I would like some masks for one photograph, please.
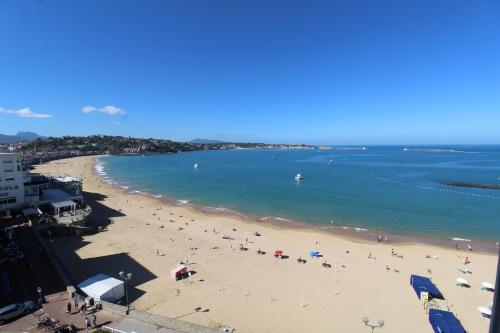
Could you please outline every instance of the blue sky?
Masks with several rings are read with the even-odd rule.
[[[198,137],[237,141],[292,142],[338,144],[465,143],[500,143],[500,1],[462,0],[375,1],[371,0],[327,1],[177,1],[41,0],[37,1],[1,0],[0,5],[0,133],[11,134],[19,130],[27,130],[53,136],[100,134],[124,135],[188,140]]]

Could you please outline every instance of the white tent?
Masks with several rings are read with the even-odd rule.
[[[94,298],[95,301],[99,301],[101,300],[111,302],[115,302],[124,297],[124,282],[118,279],[109,276],[104,274],[99,274],[80,283],[78,287],[83,291],[90,297]]]

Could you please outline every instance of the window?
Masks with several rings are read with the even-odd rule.
[[[15,197],[11,197],[11,198],[0,199],[0,205],[2,205],[16,203],[16,199]]]
[[[6,173],[9,173],[15,171],[12,169],[4,169],[5,174]]]
[[[6,164],[13,164],[13,160],[3,160],[3,163]]]
[[[5,178],[5,181],[13,181],[16,179],[14,178]]]

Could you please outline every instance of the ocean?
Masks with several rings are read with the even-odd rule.
[[[262,149],[205,151],[174,154],[119,156],[100,157],[96,169],[105,180],[116,183],[129,191],[168,197],[200,206],[221,207],[248,215],[263,217],[270,216],[323,226],[340,226],[389,232],[395,234],[496,241],[500,240],[500,190],[449,186],[441,182],[448,181],[500,185],[500,146],[405,146],[371,146],[367,147],[336,147],[330,150],[266,150]],[[294,179],[299,172],[304,178],[299,181]]]

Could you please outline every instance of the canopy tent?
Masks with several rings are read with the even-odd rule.
[[[460,322],[451,312],[435,309],[429,309],[429,321],[435,333],[466,333]]]
[[[421,297],[421,292],[428,292],[430,297],[442,299],[444,299],[442,294],[429,278],[416,275],[411,275],[410,279],[410,283],[414,289],[416,293],[419,298]]]
[[[115,302],[124,297],[124,282],[118,279],[109,276],[104,274],[99,274],[80,283],[78,287],[90,297],[94,298],[94,300],[98,301],[102,300],[110,302]]]
[[[175,281],[182,275],[187,273],[187,269],[186,266],[181,264],[182,265],[179,265],[175,268],[170,271],[171,275],[171,279]]]

